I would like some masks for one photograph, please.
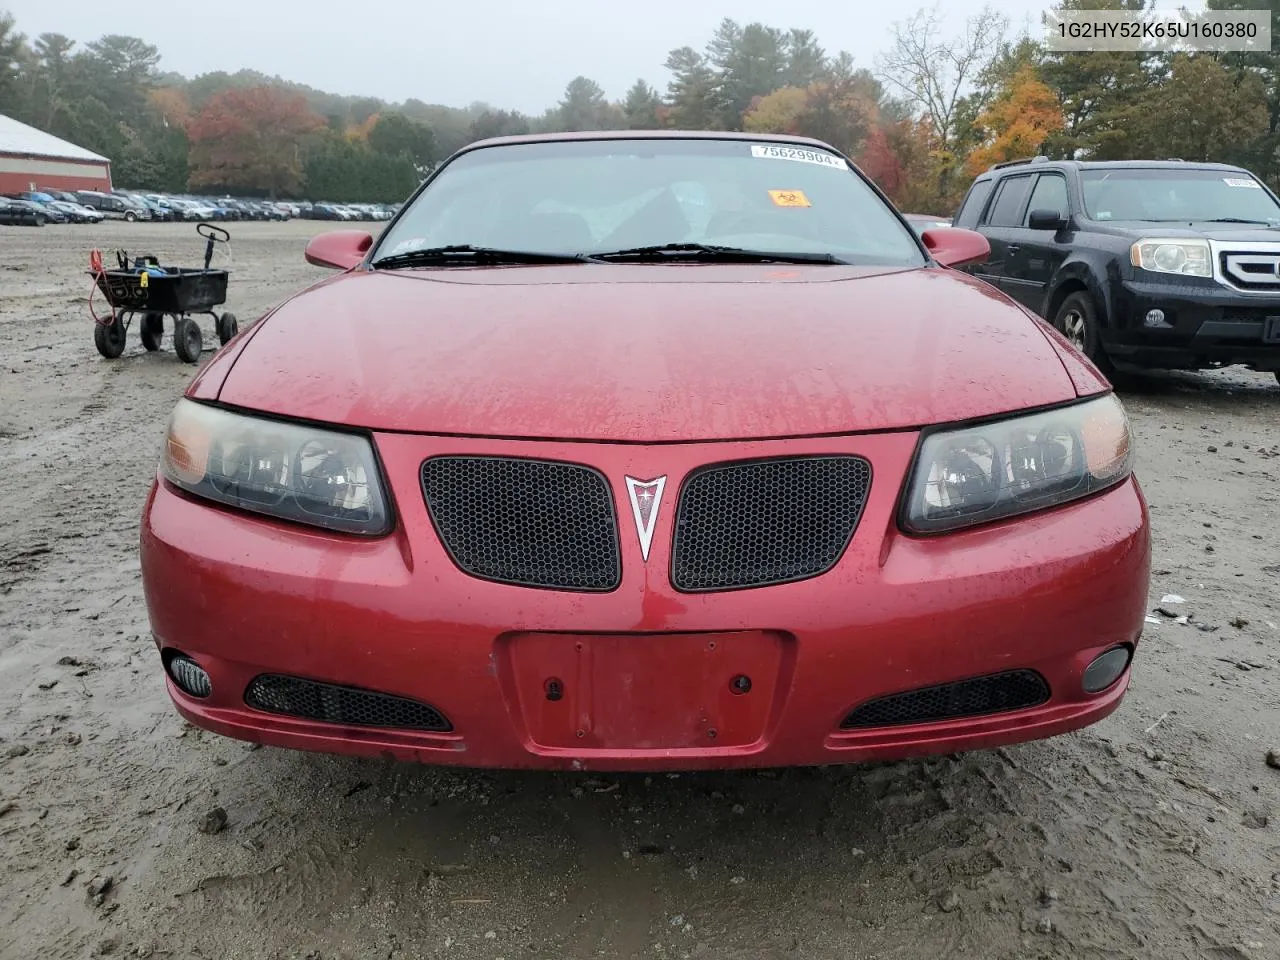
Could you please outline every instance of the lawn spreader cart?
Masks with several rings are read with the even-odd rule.
[[[164,330],[164,316],[171,316],[174,351],[183,362],[198,363],[203,347],[202,331],[193,315],[206,314],[214,318],[217,336],[222,344],[227,343],[238,330],[236,317],[230,312],[216,313],[212,308],[225,303],[229,271],[209,268],[216,244],[230,242],[228,232],[209,223],[199,223],[195,230],[206,242],[203,268],[163,267],[154,256],[137,257],[131,264],[127,252],[116,250],[117,269],[104,269],[100,251],[94,249],[90,258],[90,273],[111,308],[107,315],[99,316],[93,309],[91,292],[90,311],[95,321],[94,343],[102,357],[116,359],[124,352],[127,330],[135,314],[141,314],[140,338],[147,351],[159,350]]]

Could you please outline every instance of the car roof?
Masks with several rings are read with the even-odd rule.
[[[677,140],[681,139],[726,140],[763,143],[782,143],[834,151],[833,147],[823,141],[812,138],[783,134],[772,134],[729,131],[665,130],[601,130],[531,134],[489,138],[474,142],[460,149],[459,153],[491,146],[548,142],[614,140]]]
[[[1027,173],[1048,169],[1071,169],[1079,171],[1101,170],[1168,169],[1201,170],[1246,173],[1252,175],[1247,169],[1236,165],[1212,162],[1186,161],[1174,159],[1158,160],[1153,159],[1093,161],[1075,160],[1054,160],[1039,157],[998,164],[979,175],[976,179],[985,180],[1000,175]]]

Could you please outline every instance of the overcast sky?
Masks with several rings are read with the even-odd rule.
[[[496,0],[374,0],[169,0],[168,4],[138,5],[90,0],[0,0],[15,16],[18,30],[30,36],[57,31],[84,43],[109,32],[137,35],[160,48],[163,68],[190,76],[209,71],[250,68],[336,93],[370,95],[396,102],[411,97],[460,107],[478,100],[535,114],[557,102],[567,82],[579,73],[599,82],[611,99],[619,99],[638,76],[664,90],[668,78],[663,66],[668,50],[687,44],[701,50],[722,18],[812,29],[828,52],[850,51],[858,66],[873,67],[875,55],[887,45],[892,24],[933,0],[706,0],[528,0],[519,3]],[[1017,29],[1029,24],[1036,30],[1048,0],[995,0]],[[958,30],[965,16],[982,8],[984,0],[945,0],[946,21]]]

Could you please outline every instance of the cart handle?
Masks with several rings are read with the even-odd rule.
[[[206,222],[202,222],[196,225],[196,230],[199,235],[207,239],[214,240],[218,242],[229,242],[229,234],[225,229]]]
[[[204,267],[207,271],[211,264],[215,243],[229,243],[229,233],[224,229],[206,222],[202,222],[196,225],[196,230],[199,235],[207,240],[204,261]]]

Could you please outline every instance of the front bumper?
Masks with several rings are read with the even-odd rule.
[[[1280,370],[1280,300],[1237,293],[1219,284],[1124,281],[1116,285],[1111,325],[1104,335],[1105,348],[1113,360],[1134,365],[1178,369],[1189,369],[1240,364],[1262,371]],[[1155,308],[1163,311],[1167,326],[1151,327],[1143,325],[1146,314]]]
[[[899,488],[918,437],[905,433],[818,440],[652,446],[464,440],[401,435],[375,436],[399,517],[393,534],[373,541],[333,536],[258,519],[197,502],[159,481],[147,500],[140,539],[144,588],[156,643],[194,658],[212,678],[212,695],[198,700],[167,681],[176,707],[191,722],[225,735],[281,746],[479,767],[621,770],[807,765],[876,760],[989,747],[1059,734],[1095,722],[1117,708],[1128,682],[1128,671],[1104,692],[1088,696],[1080,684],[1085,665],[1110,646],[1138,642],[1148,597],[1149,539],[1145,502],[1133,479],[1086,501],[984,528],[924,540],[901,535],[894,520]],[[827,575],[789,584],[721,593],[679,594],[668,581],[674,495],[660,506],[649,560],[642,559],[622,478],[668,475],[667,491],[677,491],[687,471],[706,463],[754,456],[855,453],[871,460],[875,477],[856,536]],[[457,570],[434,534],[417,479],[426,457],[460,452],[590,462],[606,475],[618,501],[623,569],[620,588],[600,595],[524,588],[477,580]],[[257,710],[245,704],[246,687],[261,674],[282,674],[413,698],[438,708],[453,724],[447,733],[335,725]],[[1016,669],[1033,669],[1046,679],[1052,694],[1044,704],[1006,713],[907,725],[840,730],[851,708],[883,695]],[[549,675],[563,677],[571,694],[554,701],[545,694]],[[729,686],[742,673],[754,678],[749,694],[736,696]]]

